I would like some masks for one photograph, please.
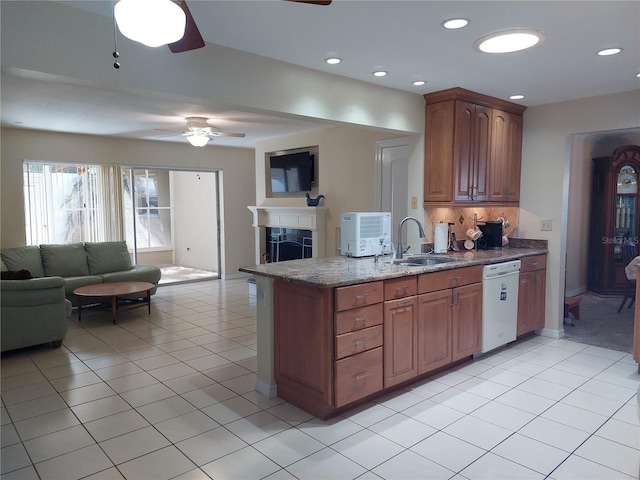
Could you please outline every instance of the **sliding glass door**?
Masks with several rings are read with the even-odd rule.
[[[219,230],[220,212],[219,172],[215,171],[202,172],[103,165],[58,164],[25,161],[23,168],[27,245],[126,240],[134,263],[152,264],[168,268],[173,266],[173,272],[198,269],[206,272],[196,278],[219,278],[220,254]]]

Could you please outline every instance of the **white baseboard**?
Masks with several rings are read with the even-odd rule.
[[[268,398],[273,398],[277,397],[277,384],[268,384],[258,379],[256,381],[255,390],[259,393]]]
[[[240,273],[230,274],[222,274],[221,277],[222,280],[233,280],[238,279],[249,278],[253,275],[243,272],[238,272]]]
[[[566,335],[564,329],[558,329],[560,330],[545,328],[534,331],[536,334],[547,337],[555,338],[557,339],[562,338]]]

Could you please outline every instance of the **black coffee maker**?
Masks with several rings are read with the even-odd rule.
[[[482,233],[482,237],[477,242],[478,249],[502,249],[503,225],[502,221],[488,221],[483,224],[479,224],[478,226]]]

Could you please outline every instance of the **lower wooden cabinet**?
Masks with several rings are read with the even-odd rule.
[[[543,327],[545,323],[546,268],[547,255],[536,255],[538,256],[526,257],[521,260],[521,266],[519,279],[518,306],[517,335],[522,335]]]
[[[274,281],[274,367],[279,397],[323,419],[333,416],[342,408],[441,367],[479,351],[482,303],[481,266],[387,280],[335,288],[319,288],[278,280]]]
[[[418,374],[425,373],[447,365],[452,362],[452,300],[453,296],[451,290],[449,289],[420,295],[418,299],[418,320],[417,324],[418,350]]]
[[[336,361],[335,380],[336,387],[335,398],[335,407],[340,407],[377,392],[383,390],[383,355],[382,346],[368,351]]]
[[[411,379],[418,374],[417,363],[417,296],[412,296],[401,299],[385,302],[384,309],[384,386],[389,387]]]
[[[482,315],[482,283],[474,283],[469,285],[418,295],[418,374],[426,373],[481,351]]]
[[[482,341],[482,284],[472,284],[453,289],[454,301],[453,299],[452,334],[452,361],[456,361],[465,357],[472,355],[481,351]]]

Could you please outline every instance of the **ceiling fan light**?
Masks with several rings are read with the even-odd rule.
[[[186,16],[183,10],[177,4],[170,0],[121,0],[114,6],[114,15],[119,29],[125,37],[150,47],[155,47],[176,42],[184,36],[186,21]]]
[[[209,138],[205,133],[197,131],[192,135],[188,136],[187,138],[191,145],[197,147],[203,147],[208,143],[209,139]]]

